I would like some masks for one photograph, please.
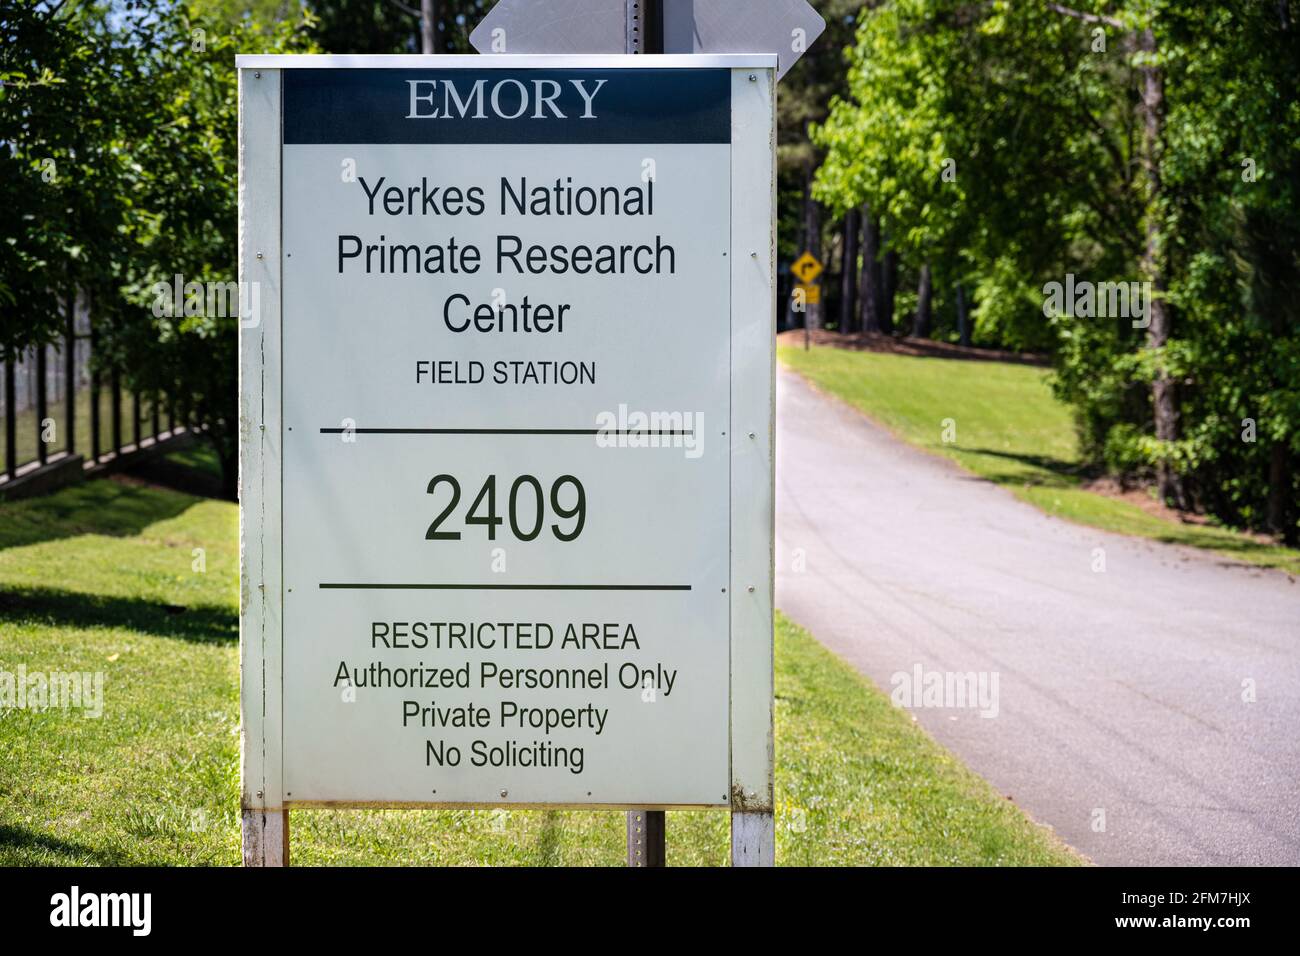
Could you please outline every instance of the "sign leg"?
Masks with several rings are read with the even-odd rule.
[[[775,861],[775,840],[774,817],[772,811],[731,811],[731,848],[732,866],[773,866]]]
[[[289,810],[255,809],[242,809],[241,828],[243,865],[247,867],[283,867],[289,865]]]
[[[636,809],[627,812],[627,865],[631,867],[666,867],[666,826],[665,811]]]

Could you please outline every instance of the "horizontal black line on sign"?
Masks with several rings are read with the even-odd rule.
[[[319,584],[319,589],[370,589],[393,590],[551,590],[574,591],[688,591],[692,589],[692,585],[628,584],[499,584],[477,583],[458,584],[452,583],[347,583],[323,582]]]
[[[672,430],[668,429],[652,430],[558,429],[536,428],[383,428],[363,427],[359,428],[321,427],[320,434],[340,434],[348,432],[355,434],[425,434],[448,435],[568,435],[586,436],[609,435],[625,436],[629,435],[692,436],[694,430]]]

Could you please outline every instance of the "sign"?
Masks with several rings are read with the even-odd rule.
[[[821,284],[811,284],[797,283],[795,289],[797,294],[802,294],[802,300],[804,304],[819,304],[821,300]]]
[[[766,53],[778,56],[777,79],[786,73],[825,29],[824,19],[804,0],[661,0],[663,54]],[[644,32],[645,5],[634,0],[500,0],[470,34],[470,43],[481,53],[587,53],[622,52]]]
[[[662,0],[664,49],[668,53],[731,53],[770,52],[778,55],[777,78],[782,78],[825,29],[824,19],[804,0]]]
[[[792,273],[804,284],[812,283],[824,270],[823,264],[809,252],[805,251],[791,266]]]
[[[653,69],[630,57],[241,57],[241,278],[264,284],[262,316],[241,331],[241,445],[243,798],[246,812],[319,805],[436,805],[708,807],[771,811],[771,772],[774,59],[770,57],[660,57]]]
[[[499,0],[470,33],[469,40],[474,49],[483,54],[560,54],[624,53],[627,39],[626,0]]]

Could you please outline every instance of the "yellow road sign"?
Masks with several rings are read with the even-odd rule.
[[[819,304],[821,297],[821,284],[810,284],[800,283],[796,285],[796,295],[802,292],[804,304]]]
[[[823,264],[809,252],[804,252],[791,266],[792,273],[805,284],[813,282],[824,270]]]

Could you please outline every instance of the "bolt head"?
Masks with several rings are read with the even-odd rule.
[[[508,790],[503,788],[500,792],[501,799],[502,798],[506,798],[508,795]]]

